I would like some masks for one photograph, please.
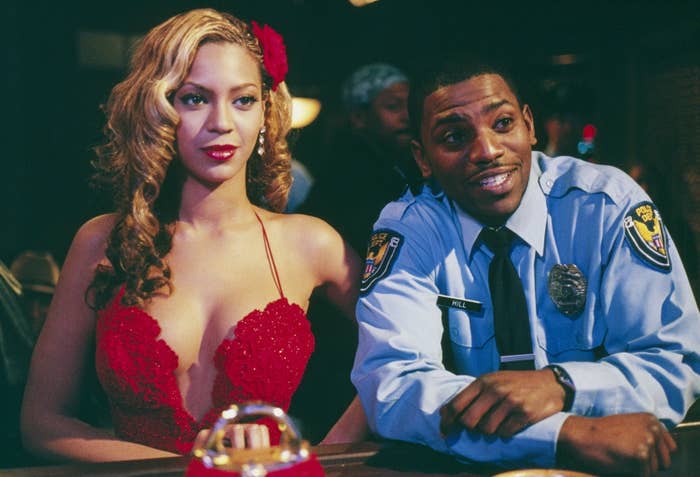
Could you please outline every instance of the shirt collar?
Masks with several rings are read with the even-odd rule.
[[[532,156],[529,181],[520,204],[514,213],[510,216],[505,225],[527,243],[541,255],[543,254],[547,219],[548,221],[546,198],[540,186],[539,181],[542,174],[538,161],[539,156],[533,151]]]
[[[541,255],[543,254],[547,217],[546,197],[540,187],[539,180],[542,172],[538,163],[538,154],[533,151],[528,185],[519,206],[507,221],[505,225]],[[461,209],[454,201],[449,200],[461,229],[462,237],[467,256],[471,257],[475,243],[484,225]]]

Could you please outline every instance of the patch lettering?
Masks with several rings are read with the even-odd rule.
[[[398,256],[398,252],[403,241],[403,236],[391,230],[379,230],[374,232],[370,238],[365,263],[360,291],[361,295],[369,292],[374,285],[388,273],[394,260]]]
[[[638,256],[648,263],[665,271],[671,270],[671,265],[667,247],[667,234],[660,215],[656,207],[650,202],[641,202],[630,209],[624,218],[623,226],[629,243]]]

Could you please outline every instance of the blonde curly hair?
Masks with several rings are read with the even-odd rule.
[[[248,24],[229,14],[209,9],[198,9],[174,16],[151,30],[139,44],[133,54],[130,71],[126,79],[114,87],[104,108],[107,116],[105,131],[108,141],[97,149],[95,182],[110,188],[115,202],[117,217],[116,224],[109,237],[106,252],[110,265],[99,265],[86,295],[89,303],[96,309],[103,308],[113,295],[116,287],[124,283],[123,304],[142,306],[157,291],[172,292],[171,271],[164,258],[171,249],[174,226],[179,206],[183,172],[178,160],[173,161],[177,153],[175,142],[179,117],[172,104],[172,97],[187,77],[199,47],[205,43],[232,43],[244,47],[257,61],[260,67],[265,116],[265,149],[261,156],[255,150],[247,164],[246,174],[247,194],[253,204],[275,211],[284,210],[291,182],[291,158],[286,139],[291,124],[291,98],[284,83],[280,83],[275,90],[271,90],[272,80],[264,68],[262,48]]]

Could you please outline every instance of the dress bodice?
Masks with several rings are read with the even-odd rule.
[[[235,325],[232,338],[223,339],[215,352],[212,365],[217,369],[211,393],[212,407],[200,421],[196,420],[185,408],[175,374],[178,364],[178,356],[160,335],[160,326],[154,318],[138,307],[122,305],[123,287],[108,306],[99,313],[96,331],[96,368],[98,377],[109,399],[115,432],[120,438],[177,453],[188,453],[199,430],[211,426],[225,409],[232,403],[253,400],[261,400],[287,410],[294,392],[298,386],[314,346],[314,338],[304,310],[286,299],[282,292],[267,241],[264,234],[268,254],[281,296],[261,310],[253,310]],[[270,426],[271,442],[276,442],[280,436],[275,426]]]

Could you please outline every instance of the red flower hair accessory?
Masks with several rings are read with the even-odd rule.
[[[278,85],[285,79],[288,69],[286,50],[282,36],[267,24],[261,28],[256,21],[251,22],[253,33],[260,43],[263,53],[263,61],[265,69],[272,79],[272,90],[275,91]]]

